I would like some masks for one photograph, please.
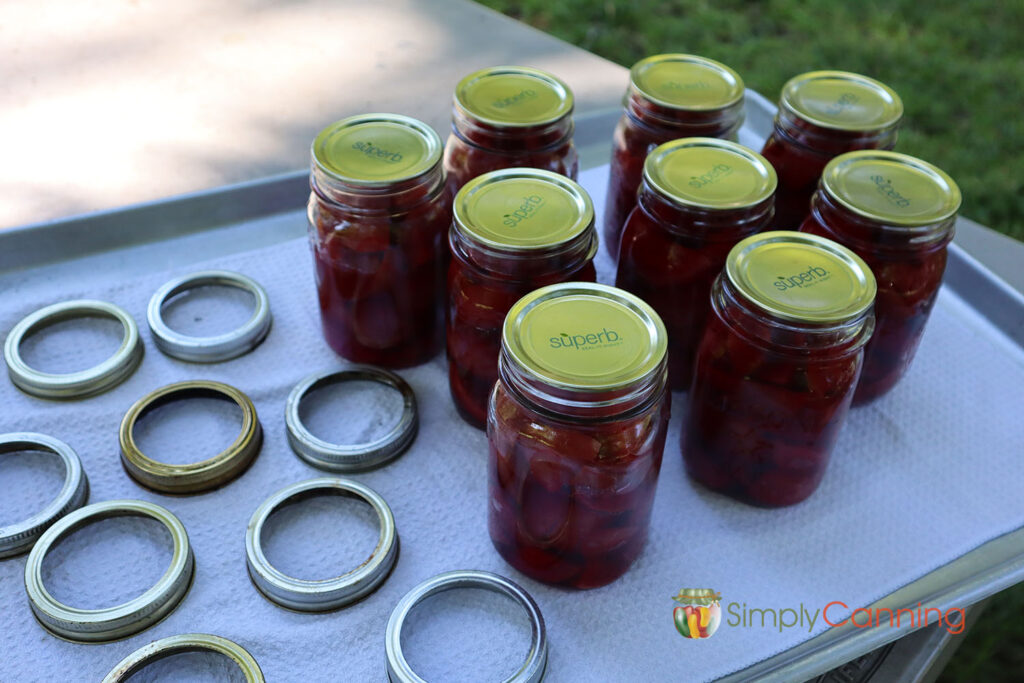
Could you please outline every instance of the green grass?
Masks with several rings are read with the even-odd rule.
[[[1018,239],[1024,239],[1024,84],[1024,2],[1020,0],[978,0],[955,2],[944,0],[890,0],[886,2],[838,2],[834,0],[770,0],[762,2],[682,0],[659,2],[652,0],[482,0],[484,4],[627,67],[644,56],[665,52],[688,52],[716,59],[738,70],[748,86],[775,100],[783,83],[797,73],[824,68],[848,70],[875,77],[893,87],[905,102],[906,118],[897,149],[932,162],[954,176],[964,193],[962,214]]]
[[[962,214],[1018,239],[1024,239],[1024,7],[1023,0],[890,0],[886,2],[839,2],[835,0],[769,0],[762,2],[683,0],[660,2],[652,0],[481,0],[484,4],[627,67],[644,56],[666,52],[689,52],[717,59],[739,71],[748,86],[774,100],[785,81],[801,72],[825,68],[848,70],[875,77],[893,87],[903,98],[907,115],[897,149],[933,162],[955,177],[964,194]],[[999,594],[980,617],[940,679],[941,683],[1012,680],[1024,670],[1024,584]]]

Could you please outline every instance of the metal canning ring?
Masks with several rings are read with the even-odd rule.
[[[166,657],[187,652],[214,652],[225,656],[232,660],[242,672],[248,683],[264,683],[265,679],[257,662],[249,652],[235,642],[216,635],[195,633],[170,636],[153,642],[136,650],[120,661],[110,673],[103,679],[101,683],[121,683],[127,681],[135,674],[151,663]]]
[[[58,495],[40,511],[15,524],[0,528],[0,559],[27,552],[42,534],[56,521],[71,511],[81,507],[88,498],[88,482],[79,458],[73,449],[64,442],[44,434],[25,432],[0,434],[0,453],[9,453],[25,450],[41,450],[58,456],[63,463],[65,472],[64,482]]]
[[[296,483],[279,490],[260,505],[250,519],[246,534],[246,549],[248,570],[253,583],[264,596],[281,606],[304,612],[325,611],[342,607],[360,599],[374,591],[387,578],[397,559],[399,543],[394,517],[386,501],[374,490],[353,480],[345,478],[323,477]],[[369,504],[377,514],[380,525],[380,535],[376,546],[368,558],[356,568],[337,577],[321,580],[305,580],[287,576],[272,566],[267,559],[262,548],[262,533],[265,522],[276,509],[310,497],[325,494],[334,494],[358,498]]]
[[[388,679],[393,683],[426,683],[409,665],[402,650],[401,634],[405,619],[415,606],[430,596],[455,588],[479,588],[489,590],[511,598],[521,605],[527,613],[531,622],[531,641],[530,650],[524,664],[504,683],[537,683],[544,678],[547,660],[547,639],[545,626],[539,607],[530,595],[521,587],[507,578],[489,572],[474,570],[459,570],[439,574],[417,585],[402,598],[391,613],[386,629],[386,658]]]
[[[413,443],[418,427],[417,405],[414,392],[407,382],[395,373],[369,365],[355,365],[340,371],[330,371],[309,376],[295,386],[287,399],[285,417],[289,445],[298,456],[314,467],[333,472],[360,472],[379,466],[401,455]],[[385,435],[368,443],[351,445],[333,444],[314,436],[302,423],[299,413],[300,404],[305,395],[316,388],[343,382],[360,380],[374,381],[396,389],[401,393],[403,400],[403,412],[397,424]]]
[[[143,349],[137,324],[125,310],[113,304],[101,301],[82,299],[53,304],[38,310],[19,321],[7,336],[4,346],[4,355],[11,380],[21,390],[34,396],[51,399],[68,399],[88,397],[111,389],[129,377],[142,361]],[[96,366],[77,372],[56,374],[39,371],[30,367],[20,356],[20,346],[26,337],[53,324],[66,320],[81,317],[98,317],[111,318],[121,323],[124,329],[124,335],[119,349],[110,357]]]
[[[241,391],[224,383],[207,380],[193,380],[167,385],[152,392],[136,402],[125,415],[120,426],[119,437],[123,466],[131,477],[148,488],[167,493],[196,493],[223,485],[241,474],[257,456],[262,444],[262,430],[252,401]],[[230,400],[239,406],[243,413],[242,430],[233,443],[220,453],[203,461],[181,465],[166,464],[152,459],[141,452],[134,438],[134,428],[138,419],[156,407],[177,400],[191,397],[206,397]]]
[[[185,528],[177,517],[161,506],[140,500],[113,500],[93,504],[74,511],[59,520],[42,535],[30,553],[25,569],[25,585],[31,609],[39,622],[49,631],[60,637],[79,642],[97,642],[115,640],[132,635],[154,624],[173,611],[183,598],[190,585],[194,569],[194,558]],[[134,516],[149,517],[162,523],[172,535],[173,553],[170,566],[157,583],[138,597],[125,603],[104,609],[81,609],[68,606],[54,599],[42,583],[42,565],[46,554],[61,540],[75,531],[95,521],[120,516]]]
[[[194,273],[176,278],[166,283],[155,292],[148,305],[147,316],[149,327],[158,348],[167,355],[181,360],[202,363],[214,363],[238,357],[256,348],[266,337],[270,330],[272,321],[267,294],[259,284],[250,278],[237,272],[222,270],[208,270]],[[240,327],[224,334],[208,337],[194,337],[174,331],[167,325],[162,316],[162,307],[168,299],[186,290],[209,285],[219,285],[232,287],[249,292],[254,296],[256,304],[252,317]]]

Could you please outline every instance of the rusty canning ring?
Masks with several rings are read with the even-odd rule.
[[[207,380],[192,380],[167,385],[150,393],[135,403],[124,416],[120,426],[119,437],[123,466],[130,476],[142,485],[160,492],[173,493],[197,493],[223,485],[241,474],[257,456],[262,444],[262,430],[252,401],[241,391],[224,383]],[[205,397],[230,400],[241,408],[243,415],[241,432],[231,445],[219,454],[203,461],[181,465],[166,464],[152,459],[141,452],[134,438],[134,427],[139,418],[159,406],[182,398]]]
[[[247,683],[264,683],[265,679],[257,662],[249,652],[235,642],[219,636],[209,634],[191,633],[167,637],[150,643],[133,652],[119,662],[111,672],[103,679],[102,683],[121,683],[127,681],[136,673],[152,662],[180,653],[191,652],[214,652],[227,657],[233,661],[243,673]]]
[[[8,453],[22,450],[37,449],[53,454],[60,458],[64,466],[65,478],[61,489],[57,496],[40,511],[15,524],[0,528],[0,559],[27,552],[42,534],[60,518],[83,505],[88,497],[88,481],[79,458],[73,449],[64,442],[44,434],[25,432],[0,434],[0,453]]]
[[[222,270],[210,270],[190,274],[176,278],[166,283],[155,292],[148,305],[147,318],[151,333],[158,348],[167,355],[181,360],[200,363],[215,363],[241,356],[256,348],[266,337],[271,327],[271,317],[268,297],[264,289],[254,280],[237,272]],[[221,285],[249,292],[255,298],[255,309],[250,319],[239,328],[220,335],[205,337],[195,337],[176,332],[163,320],[162,307],[169,298],[187,290],[207,285]]]
[[[189,588],[194,570],[194,558],[185,528],[177,517],[164,507],[142,500],[114,500],[92,504],[70,513],[58,521],[43,534],[30,553],[25,568],[25,586],[31,608],[38,621],[49,631],[60,637],[79,642],[103,642],[128,637],[158,622],[176,608]],[[140,596],[125,603],[104,609],[83,609],[70,607],[53,598],[42,583],[42,564],[46,555],[60,540],[92,522],[119,516],[149,517],[162,523],[170,533],[174,548],[170,566],[157,582]]]
[[[401,455],[414,441],[418,428],[418,416],[415,395],[409,384],[397,374],[377,367],[366,365],[354,365],[345,370],[320,373],[309,376],[294,387],[286,402],[285,420],[289,444],[297,455],[311,465],[320,469],[335,472],[358,472],[377,467]],[[321,387],[344,382],[362,380],[375,382],[397,389],[403,398],[403,411],[397,423],[388,433],[375,440],[362,444],[332,444],[313,435],[302,422],[299,413],[300,403],[308,392]]]
[[[261,504],[250,519],[246,533],[246,551],[249,574],[257,589],[270,600],[284,607],[305,612],[325,611],[339,608],[363,598],[377,589],[389,575],[397,559],[399,543],[393,514],[385,500],[375,490],[351,479],[336,477],[322,477],[296,483],[279,490]],[[371,506],[377,514],[380,526],[380,533],[377,544],[367,560],[354,569],[337,577],[321,580],[306,580],[288,576],[271,565],[264,553],[262,545],[262,532],[266,521],[275,510],[309,497],[324,494],[335,494],[359,499]]]
[[[523,665],[503,683],[537,683],[543,679],[546,668],[548,649],[545,625],[538,605],[525,589],[505,577],[485,571],[473,570],[458,570],[439,574],[417,585],[402,598],[391,613],[386,629],[385,640],[387,673],[390,683],[426,683],[409,665],[402,650],[401,633],[405,620],[415,606],[430,596],[449,590],[460,588],[475,588],[489,590],[512,599],[523,607],[531,621],[531,641],[530,650]]]
[[[4,356],[11,380],[19,389],[33,396],[50,399],[71,399],[88,397],[110,390],[125,380],[135,371],[142,359],[143,348],[137,324],[125,310],[109,302],[82,299],[57,303],[35,311],[18,322],[8,335],[4,345]],[[83,317],[98,317],[112,319],[122,324],[124,334],[120,347],[111,357],[91,368],[71,373],[48,373],[31,368],[20,355],[20,347],[24,339],[34,333],[61,321]]]

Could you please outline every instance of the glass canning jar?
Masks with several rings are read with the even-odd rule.
[[[671,406],[666,388],[666,332],[652,308],[634,296],[610,286],[586,283],[565,283],[541,288],[522,298],[510,311],[504,323],[498,382],[492,394],[488,418],[489,532],[495,548],[510,565],[539,581],[578,588],[602,586],[622,575],[639,555],[646,539]]]
[[[688,390],[692,377],[693,361],[710,308],[709,296],[714,278],[720,273],[733,246],[740,240],[767,227],[773,215],[776,174],[764,157],[736,143],[712,138],[685,138],[660,145],[647,158],[637,208],[632,211],[625,227],[615,285],[639,296],[657,311],[667,327],[669,338],[669,385],[674,390]]]
[[[712,312],[697,353],[694,381],[683,431],[682,453],[689,476],[709,488],[750,504],[772,507],[796,504],[811,495],[819,484],[850,405],[862,365],[863,347],[872,333],[875,284],[870,268],[853,252],[829,239],[792,231],[772,231],[751,236],[735,246],[711,292]]]
[[[566,84],[551,74],[535,69],[516,66],[499,66],[474,72],[461,80],[455,90],[451,133],[445,146],[444,163],[452,196],[469,180],[490,171],[515,167],[532,167],[556,172],[575,180],[578,172],[578,157],[573,141],[574,124],[572,117],[574,102],[572,92]]]
[[[735,140],[744,119],[744,82],[734,70],[714,60],[688,54],[663,54],[648,57],[636,63],[630,71],[630,83],[624,101],[624,113],[615,128],[602,235],[606,247],[613,257],[618,255],[621,234],[627,217],[636,204],[646,157],[654,147],[675,139],[690,137],[710,137]]]
[[[931,164],[907,155],[883,151],[858,151],[839,156],[826,167],[818,190],[812,198],[811,214],[801,227],[801,231],[828,237],[851,249],[871,267],[878,286],[875,308],[875,330],[865,349],[864,365],[853,403],[864,404],[888,392],[905,373],[912,361],[941,284],[947,258],[946,247],[953,237],[956,215],[962,199],[958,186],[948,175]]]
[[[775,168],[779,179],[773,228],[796,229],[809,214],[811,197],[815,190],[822,172],[829,161],[839,154],[862,149],[890,149],[894,147],[903,113],[903,102],[891,88],[873,79],[857,74],[839,71],[816,71],[793,77],[783,88],[772,133],[761,152]]]
[[[441,163],[441,140],[429,126],[406,116],[390,114],[367,114],[343,119],[322,130],[312,145],[311,193],[308,205],[309,228],[324,334],[330,347],[350,361],[401,368],[425,362],[439,351],[442,343],[447,255],[445,236],[451,220],[451,210]]]
[[[469,423],[481,428],[486,426],[488,401],[498,375],[502,325],[509,310],[524,295],[543,286],[573,280],[594,282],[596,278],[593,257],[598,247],[592,203],[586,192],[578,184],[559,174],[536,169],[517,168],[489,172],[470,181],[457,193],[453,208],[453,223],[449,238],[453,258],[449,270],[447,333],[450,390],[459,412]]]

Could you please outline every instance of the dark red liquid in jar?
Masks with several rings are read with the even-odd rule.
[[[390,367],[404,367],[426,362],[440,350],[443,332],[447,246],[445,238],[451,219],[451,204],[440,163],[440,140],[423,124],[403,116],[371,115],[351,118],[328,127],[314,142],[314,159],[308,210],[309,229],[324,336],[332,349],[350,361]],[[372,174],[387,174],[396,162],[404,163],[414,177],[403,177],[400,170],[395,181],[378,181]],[[367,172],[371,180],[344,175]]]
[[[603,228],[603,239],[612,257],[617,257],[624,223],[637,202],[637,193],[641,185],[644,163],[649,151],[668,141],[690,137],[708,137],[735,140],[744,118],[744,84],[737,73],[721,63],[694,55],[664,54],[644,58],[631,68],[624,113],[615,129]]]
[[[450,388],[456,407],[467,422],[482,429],[486,426],[488,402],[498,376],[498,358],[500,353],[502,325],[509,309],[526,294],[541,287],[560,282],[575,281],[596,282],[596,272],[591,258],[566,264],[522,264],[524,272],[515,277],[489,273],[472,264],[454,247],[449,273],[449,299],[447,337]]]
[[[720,157],[727,160],[733,174],[755,171],[743,164],[759,164],[764,174],[762,187],[750,206],[739,208],[718,208],[677,203],[657,192],[647,180],[642,187],[638,205],[629,216],[621,241],[621,249],[615,285],[633,293],[654,307],[668,329],[669,356],[669,385],[674,390],[687,390],[691,385],[694,358],[710,308],[709,300],[712,283],[721,271],[733,246],[745,237],[765,229],[772,218],[773,206],[774,175],[763,159],[749,160],[739,154]],[[651,162],[695,152],[700,155],[712,141],[700,142],[696,139],[678,141],[660,148]],[[732,143],[720,143],[728,153],[734,148],[746,155],[757,157],[752,152]],[[710,164],[702,159],[692,165],[701,171]],[[661,157],[661,150],[676,146],[678,150]],[[740,192],[747,192],[750,187],[745,185]]]
[[[539,581],[576,588],[591,588],[608,584],[626,572],[640,554],[646,540],[657,479],[663,451],[670,406],[666,395],[638,414],[591,425],[555,420],[530,408],[515,397],[499,382],[495,387],[488,431],[490,454],[488,463],[489,499],[489,532],[495,548],[514,568]]]
[[[888,150],[894,147],[903,110],[902,102],[896,93],[882,83],[858,74],[834,71],[820,71],[800,75],[790,80],[783,88],[773,130],[761,153],[775,168],[779,180],[773,229],[796,230],[809,214],[811,197],[815,190],[823,170],[832,158],[849,151],[875,149]]]
[[[509,312],[504,330],[498,380],[490,400],[487,431],[490,450],[488,465],[489,494],[488,517],[491,540],[500,555],[516,569],[540,581],[575,588],[591,588],[607,584],[625,573],[641,552],[646,539],[671,406],[666,386],[664,328],[654,311],[637,298],[607,286],[573,282],[537,290],[520,300]],[[560,345],[558,330],[567,330]],[[551,349],[544,343],[551,334]]]
[[[878,287],[875,305],[875,330],[865,348],[863,369],[854,398],[854,405],[867,403],[885,394],[899,381],[911,364],[941,284],[947,257],[946,246],[952,237],[952,219],[948,220],[935,238],[915,243],[911,231],[892,227],[855,215],[833,201],[822,191],[814,195],[811,214],[801,227],[801,231],[826,237],[843,244],[859,255],[872,268]]]
[[[767,507],[787,506],[803,501],[818,488],[851,404],[862,364],[864,343],[871,330],[870,311],[846,326],[802,325],[777,320],[751,307],[723,275],[715,282],[712,293],[712,310],[697,352],[695,374],[683,427],[682,452],[688,474],[702,485],[749,504]]]

